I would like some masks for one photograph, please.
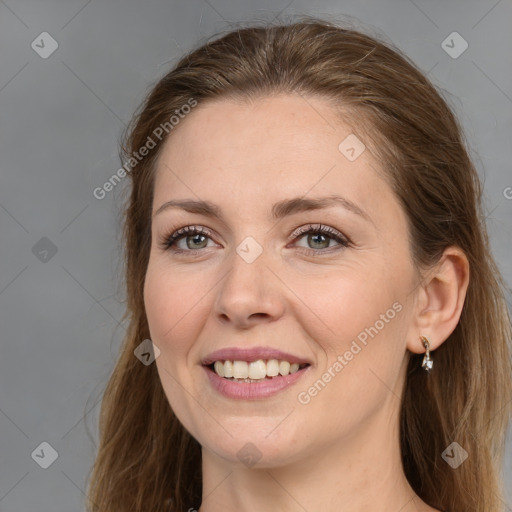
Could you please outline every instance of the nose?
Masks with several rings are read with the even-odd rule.
[[[222,279],[217,290],[217,295],[214,305],[214,312],[219,321],[226,324],[231,324],[235,327],[246,329],[256,324],[273,322],[281,316],[284,310],[283,295],[280,291],[281,284],[268,267],[268,261],[264,251],[253,261],[244,258],[234,251],[228,263],[230,268]]]

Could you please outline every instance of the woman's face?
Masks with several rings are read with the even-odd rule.
[[[376,172],[379,164],[352,134],[351,126],[341,121],[326,100],[282,94],[248,103],[220,100],[196,107],[175,129],[161,153],[156,175],[152,227],[152,244],[144,291],[145,303],[152,341],[161,351],[156,363],[163,389],[177,417],[211,457],[240,464],[270,467],[286,464],[330,450],[343,450],[365,435],[386,443],[398,414],[406,364],[406,340],[418,337],[412,321],[417,279],[409,250],[406,217],[388,185]],[[166,239],[181,228],[176,241],[166,247]],[[187,201],[187,207],[164,205],[170,201]],[[209,209],[191,202],[208,202]],[[329,231],[318,233],[319,224]]]

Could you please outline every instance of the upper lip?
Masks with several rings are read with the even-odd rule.
[[[202,360],[202,364],[206,366],[213,364],[216,361],[234,360],[252,362],[250,361],[275,359],[287,361],[291,363],[308,364],[312,364],[307,359],[269,347],[260,347],[246,348],[230,347],[215,351],[209,354]]]

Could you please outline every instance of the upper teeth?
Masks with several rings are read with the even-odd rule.
[[[250,362],[242,361],[216,361],[214,364],[214,371],[221,377],[229,378],[252,379],[257,380],[280,375],[284,376],[299,371],[299,363],[291,363],[287,361],[280,361],[275,359],[267,360],[259,360]]]

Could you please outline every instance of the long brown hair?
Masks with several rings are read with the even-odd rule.
[[[512,412],[512,360],[510,319],[504,296],[505,285],[491,253],[481,201],[482,187],[469,154],[461,127],[446,101],[420,70],[393,45],[336,22],[304,17],[290,24],[242,27],[207,43],[183,57],[170,72],[156,83],[132,120],[122,146],[125,159],[134,159],[128,173],[131,185],[124,218],[124,228],[128,327],[118,360],[104,392],[99,422],[100,442],[88,489],[88,507],[91,512],[181,511],[199,507],[201,500],[201,448],[176,418],[164,394],[155,364],[145,366],[134,355],[134,350],[149,334],[143,299],[143,289],[151,242],[151,214],[156,161],[164,142],[179,125],[168,122],[175,113],[195,101],[199,105],[214,97],[248,99],[282,92],[323,97],[350,117],[373,155],[382,163],[387,179],[406,213],[414,262],[418,269],[425,269],[438,261],[445,247],[458,246],[464,251],[470,263],[470,281],[460,321],[451,336],[436,350],[435,369],[430,375],[420,368],[422,355],[411,353],[401,409],[401,446],[404,471],[415,492],[429,505],[448,512],[495,512],[503,506],[502,462],[507,428]],[[454,440],[468,452],[468,459],[454,470],[441,456]],[[133,155],[148,143],[150,137],[155,146],[140,160]],[[165,136],[155,136],[164,125]]]

